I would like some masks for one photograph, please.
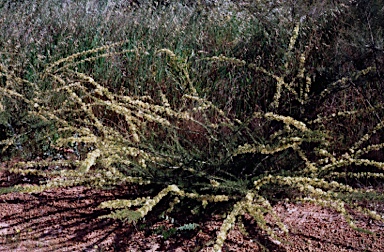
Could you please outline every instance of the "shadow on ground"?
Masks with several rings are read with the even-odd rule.
[[[211,251],[217,234],[222,224],[224,218],[221,205],[210,205],[199,216],[191,214],[191,209],[177,211],[166,218],[164,214],[168,206],[160,205],[146,216],[145,221],[131,224],[109,219],[100,219],[99,217],[108,213],[108,210],[97,208],[101,202],[118,198],[127,198],[134,199],[148,194],[132,186],[111,190],[98,190],[81,187],[55,189],[36,194],[30,194],[12,193],[0,195],[0,251],[35,251],[39,252],[58,251],[186,251]],[[277,214],[291,232],[288,237],[274,228],[272,217],[267,224],[277,232],[278,236],[286,241],[282,243],[273,240],[257,228],[254,220],[249,215],[243,218],[244,230],[237,225],[229,234],[222,251],[289,251],[384,251],[384,224],[360,215],[356,215],[356,224],[374,232],[373,234],[359,232],[350,228],[343,218],[338,213],[321,207],[308,204],[298,204],[278,203],[273,207]],[[5,187],[17,184],[38,182],[38,178],[17,176],[0,170],[0,187]],[[191,223],[198,224],[197,228],[184,231],[177,231],[178,227]],[[384,202],[376,202],[375,206],[379,212],[384,212]]]
[[[166,210],[167,206],[160,207],[147,216],[145,222],[131,224],[109,219],[99,219],[109,211],[97,208],[101,202],[118,198],[134,198],[144,196],[137,193],[136,188],[123,188],[111,190],[93,190],[83,187],[54,189],[39,193],[30,194],[12,193],[0,195],[0,251],[136,251],[210,251],[217,233],[224,218],[218,214],[211,216],[216,212],[213,208],[204,216],[195,216],[188,212],[181,212],[170,218],[158,218]],[[284,251],[257,232],[246,240],[236,227],[230,234],[228,241],[224,247],[224,251],[258,251],[262,248],[269,247],[276,251]],[[5,187],[28,182],[37,183],[39,179],[31,177],[27,178],[2,171],[0,175],[0,186]],[[193,230],[170,232],[178,227],[189,223],[198,223],[199,228]]]

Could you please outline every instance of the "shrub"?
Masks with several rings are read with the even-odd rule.
[[[270,192],[288,188],[286,197],[293,201],[310,202],[333,208],[345,216],[351,226],[356,227],[339,194],[365,192],[365,189],[355,188],[348,178],[383,179],[383,159],[371,154],[381,152],[384,145],[381,133],[384,127],[382,93],[376,95],[372,87],[382,88],[381,70],[378,64],[366,62],[361,68],[337,60],[334,55],[348,56],[344,39],[353,32],[342,26],[342,21],[354,15],[355,7],[346,3],[337,5],[327,4],[305,7],[293,12],[294,7],[283,3],[272,6],[245,1],[240,4],[227,2],[205,9],[199,6],[170,5],[166,8],[129,10],[134,28],[118,29],[118,21],[111,16],[119,14],[106,8],[104,13],[119,33],[107,30],[107,22],[96,29],[75,24],[72,29],[50,37],[46,41],[27,43],[19,46],[25,53],[16,59],[7,56],[0,69],[3,80],[0,88],[3,112],[18,108],[29,122],[22,125],[47,138],[49,147],[54,153],[70,147],[76,152],[78,159],[32,160],[16,163],[10,172],[42,177],[41,183],[20,186],[15,189],[24,192],[39,192],[47,189],[81,185],[97,188],[117,187],[128,184],[150,185],[156,194],[141,198],[125,200],[121,199],[103,202],[99,207],[112,209],[111,213],[102,217],[119,219],[130,222],[137,221],[145,216],[165,198],[170,199],[170,213],[183,198],[199,201],[202,207],[220,202],[228,202],[227,215],[218,234],[214,248],[220,250],[237,217],[248,213],[256,220],[258,225],[272,237],[277,238],[264,219],[265,213],[272,213],[280,230],[288,231],[273,211]],[[384,220],[379,214],[352,204],[354,208],[378,220]],[[14,137],[1,140],[3,151],[15,143]],[[92,19],[84,15],[85,24],[91,25],[100,15]],[[29,65],[26,71],[14,61]],[[29,131],[18,125],[20,135]],[[35,26],[36,34],[40,34],[42,26]],[[35,47],[31,57],[25,50]],[[113,40],[120,37],[128,36],[127,40]],[[122,19],[123,27],[129,19]],[[182,20],[179,13],[187,14]],[[45,10],[52,5],[41,6]],[[339,126],[343,122],[350,122],[344,126]]]

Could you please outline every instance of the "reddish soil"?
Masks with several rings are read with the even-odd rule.
[[[155,251],[213,251],[212,246],[224,217],[215,212],[201,216],[197,219],[189,211],[172,216],[175,221],[158,218],[162,210],[155,210],[148,215],[145,222],[130,224],[114,220],[97,218],[109,211],[97,208],[102,201],[118,198],[123,198],[129,195],[133,198],[139,196],[135,188],[128,188],[107,191],[93,190],[81,187],[66,189],[56,189],[37,194],[28,194],[12,193],[0,196],[0,251]],[[370,219],[361,215],[355,215],[356,225],[374,232],[371,234],[351,229],[340,215],[331,210],[308,204],[297,204],[279,203],[273,207],[289,230],[289,237],[281,233],[276,228],[276,233],[287,242],[280,243],[271,239],[258,229],[253,220],[248,216],[243,217],[243,222],[246,232],[241,232],[238,225],[230,233],[222,251],[290,251],[384,251],[384,224]],[[0,186],[7,186],[22,181],[20,177],[0,171]],[[169,237],[165,237],[175,228],[188,223],[196,223],[200,226],[194,230],[186,231],[178,231]],[[384,214],[384,202],[371,202],[370,208]]]

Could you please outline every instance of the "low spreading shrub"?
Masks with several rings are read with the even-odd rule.
[[[105,7],[103,14],[113,22],[87,28],[76,23],[70,30],[50,34],[46,41],[23,42],[18,50],[25,53],[12,58],[7,52],[2,53],[0,94],[1,129],[4,135],[0,140],[2,153],[15,152],[20,148],[33,152],[23,138],[34,139],[33,145],[42,147],[35,155],[45,155],[45,159],[33,159],[33,155],[27,155],[28,160],[14,164],[10,172],[41,177],[40,184],[30,184],[8,188],[3,191],[38,192],[59,187],[88,186],[94,188],[109,188],[132,184],[151,187],[154,195],[133,199],[120,199],[103,202],[99,207],[111,209],[111,213],[101,217],[137,222],[166,198],[171,203],[167,213],[183,210],[176,205],[185,200],[199,204],[204,208],[209,204],[228,202],[227,215],[217,236],[214,248],[218,252],[239,216],[249,214],[268,235],[277,240],[274,230],[266,224],[265,213],[271,213],[281,231],[289,232],[273,210],[272,203],[274,196],[284,188],[286,198],[294,202],[309,202],[332,208],[343,215],[351,226],[357,228],[346,208],[347,200],[345,195],[365,193],[367,189],[357,188],[355,182],[363,178],[373,181],[383,181],[383,92],[375,92],[383,89],[382,66],[374,63],[381,60],[379,53],[359,67],[337,59],[334,55],[350,57],[345,38],[355,32],[344,27],[341,21],[352,17],[356,8],[348,3],[303,6],[297,11],[290,4],[267,5],[263,3],[225,1],[215,6],[171,4],[161,8],[127,9],[134,29],[107,31],[107,24],[117,28],[118,21],[111,15],[119,13]],[[382,215],[348,201],[348,205],[378,220],[383,220]],[[56,23],[44,16],[51,28],[66,27],[59,18]],[[84,15],[86,25],[102,22],[97,15],[92,19]],[[75,154],[75,158],[65,159],[60,154],[69,149]],[[127,35],[126,39],[115,41],[111,38]],[[35,34],[43,33],[37,23]],[[37,8],[31,12],[40,16]],[[45,10],[51,5],[39,6]],[[26,51],[34,47],[33,54]]]

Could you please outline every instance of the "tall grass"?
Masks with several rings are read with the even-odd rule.
[[[127,1],[36,1],[31,4],[7,2],[0,7],[2,12],[0,42],[2,47],[0,116],[2,130],[6,136],[0,138],[3,158],[22,154],[26,160],[13,165],[11,172],[41,177],[41,183],[6,189],[27,192],[38,192],[50,188],[82,185],[102,188],[117,187],[127,184],[150,185],[155,193],[143,198],[103,202],[100,207],[114,210],[106,217],[138,222],[169,194],[171,199],[169,212],[181,210],[174,205],[182,199],[191,199],[202,207],[219,202],[228,202],[227,214],[214,246],[215,250],[220,250],[237,217],[248,213],[256,220],[258,225],[272,237],[276,238],[272,229],[265,223],[264,212],[273,214],[280,229],[288,231],[274,213],[272,207],[273,196],[286,188],[284,196],[293,201],[311,202],[336,209],[354,227],[353,219],[345,208],[346,201],[338,194],[364,193],[366,189],[356,188],[357,182],[367,179],[372,183],[381,183],[383,176],[383,92],[375,92],[383,89],[381,54],[377,53],[357,67],[359,59],[350,63],[348,36],[363,36],[342,23],[355,15],[356,8],[347,2],[336,5],[324,2],[306,6],[283,3],[219,1],[216,5],[175,3],[163,6],[143,1],[140,6],[121,6]],[[354,208],[378,220],[384,219],[379,214],[352,204]],[[75,152],[76,158],[64,159],[62,154],[69,147]],[[381,26],[371,26],[379,32]]]

